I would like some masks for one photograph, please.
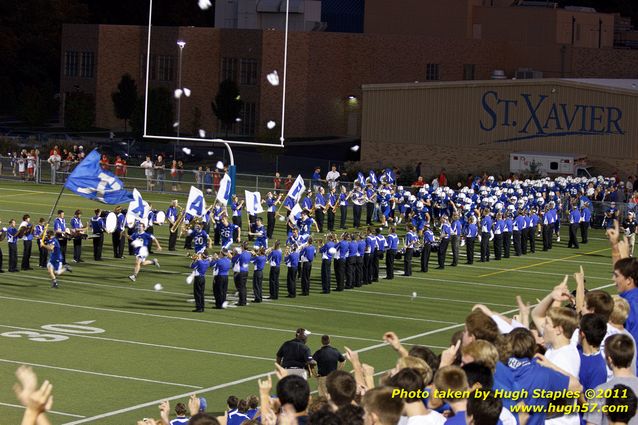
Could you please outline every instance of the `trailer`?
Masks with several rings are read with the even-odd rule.
[[[561,175],[566,176],[591,177],[591,173],[590,168],[587,163],[587,156],[582,154],[530,152],[519,152],[515,153],[510,153],[510,172],[518,174],[528,174],[544,176],[556,176]]]

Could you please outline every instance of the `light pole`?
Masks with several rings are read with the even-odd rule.
[[[178,40],[177,45],[179,49],[178,64],[178,89],[182,91],[182,58],[183,50],[186,44],[183,40]],[[176,156],[177,148],[179,145],[180,130],[181,122],[181,94],[177,100],[177,137],[176,144],[174,144],[174,151],[173,160],[176,160]]]

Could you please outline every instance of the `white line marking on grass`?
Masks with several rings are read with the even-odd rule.
[[[85,418],[85,416],[67,413],[53,410],[48,410],[47,413],[76,418]],[[24,410],[24,406],[20,405],[13,404],[0,402],[0,406],[3,406],[16,408]]]
[[[362,290],[358,288],[354,290],[357,292],[387,296],[391,296],[398,297],[422,299],[440,301],[441,301],[470,304],[474,305],[479,304],[491,305],[501,307],[513,307],[512,305],[487,302],[473,301],[469,301],[452,299],[436,297],[418,296],[414,297],[408,294],[401,294],[380,292],[376,291]]]
[[[603,262],[583,261],[563,259],[557,259],[549,257],[543,257],[532,255],[533,256],[523,255],[521,256],[513,256],[509,259],[522,260],[553,260],[557,262],[563,262],[581,264],[586,264],[597,265],[608,266],[611,264],[608,262]]]
[[[536,274],[556,276],[562,276],[569,273],[563,273],[545,272],[523,269],[519,270],[515,269],[506,269],[495,267],[480,266],[470,265],[465,265],[462,267],[490,270],[494,270],[508,272],[514,272]],[[591,279],[604,280],[608,281],[610,278],[601,277],[586,275],[587,279]]]
[[[35,363],[30,363],[22,361],[17,361],[6,359],[0,359],[0,362],[21,365],[27,365],[35,367],[58,370],[78,373],[113,378],[145,382],[190,388],[193,389],[200,389],[203,387],[163,381],[133,377],[124,375],[120,375],[96,372],[77,369],[67,368],[54,366]]]
[[[121,343],[145,346],[156,348],[162,348],[175,350],[217,355],[242,358],[254,360],[260,360],[272,362],[272,358],[247,355],[223,352],[200,349],[174,346],[156,343],[147,343],[143,342],[112,338],[86,335],[81,335],[74,333],[59,331],[55,331],[54,334],[69,335],[79,338],[83,338],[104,341]],[[40,331],[40,329],[0,324],[0,327],[14,329],[34,331]]]
[[[524,291],[534,291],[547,292],[546,289],[527,287],[514,286],[510,285],[504,285],[476,282],[467,281],[451,280],[440,278],[436,278],[424,277],[412,275],[407,277],[401,276],[402,278],[409,279],[413,279],[431,281],[442,282],[446,284],[457,284],[475,286],[481,286],[486,287],[497,288],[502,289],[502,288],[519,290]],[[395,276],[397,275],[395,272]]]

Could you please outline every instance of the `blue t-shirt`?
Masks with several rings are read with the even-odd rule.
[[[191,268],[195,270],[195,276],[205,276],[206,273],[210,265],[211,264],[209,260],[204,259],[200,259],[200,260],[195,261],[191,264]]]
[[[230,270],[232,266],[231,261],[230,259],[226,257],[222,257],[216,261],[211,264],[217,272],[217,275],[222,276],[228,276],[229,270]]]
[[[192,232],[193,239],[192,239],[195,249],[196,252],[203,250],[207,247],[208,238],[208,234],[205,231],[201,230],[199,232],[195,231]]]
[[[297,268],[299,263],[299,253],[295,251],[294,251],[290,253],[290,254],[286,256],[285,261],[286,265],[289,267],[293,268]]]
[[[233,234],[235,229],[239,227],[232,223],[227,224],[226,226],[222,224],[220,226],[220,233],[222,240],[225,246],[225,244],[233,239]]]
[[[144,247],[148,248],[153,240],[156,238],[151,234],[145,232],[139,233],[141,232],[136,232],[131,235],[131,238],[133,241],[138,240],[142,240],[143,244]],[[139,254],[142,247],[141,246],[135,248],[135,255]]]
[[[599,385],[607,382],[607,371],[605,359],[600,351],[594,355],[585,355],[581,348],[578,349],[581,361],[581,365],[579,375],[579,380],[583,387],[583,390],[592,389],[596,388]]]
[[[466,412],[464,411],[460,411],[453,414],[455,415],[450,417],[445,421],[444,425],[465,425],[466,423]]]
[[[335,246],[334,242],[331,241],[327,241],[319,250],[319,251],[322,255],[322,259],[326,259],[329,261],[331,261],[333,257],[333,255],[328,251]]]
[[[634,340],[638,340],[638,288],[634,288],[619,294],[623,298],[629,303],[630,307],[629,315],[625,323],[625,328],[632,336]]]
[[[241,252],[243,253],[233,256],[232,263],[234,267],[238,262],[240,267],[240,272],[248,272],[249,265],[251,261],[251,256],[250,252],[246,251]]]
[[[271,251],[267,258],[268,262],[269,262],[271,267],[279,267],[281,263],[282,259],[282,251],[278,249],[276,250]]]
[[[51,263],[58,262],[62,261],[62,254],[59,242],[56,238],[52,238],[47,241],[47,245],[52,245],[54,250],[50,251],[49,260]]]
[[[251,259],[251,263],[255,264],[254,265],[254,270],[257,271],[263,271],[264,268],[266,263],[266,256],[262,255],[258,255],[260,256],[253,256]]]
[[[309,245],[305,247],[304,247],[301,252],[301,256],[308,262],[312,263],[314,259],[316,253],[316,249],[313,245]]]

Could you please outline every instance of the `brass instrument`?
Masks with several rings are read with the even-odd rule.
[[[172,233],[176,233],[177,231],[180,227],[184,220],[185,214],[185,209],[178,204],[177,207],[180,210],[175,220],[170,229],[171,234]]]

